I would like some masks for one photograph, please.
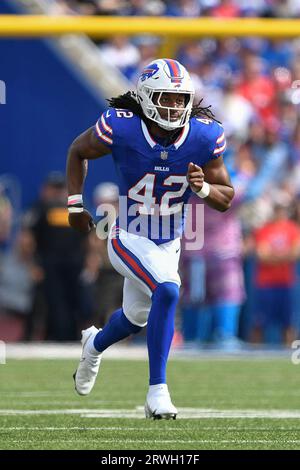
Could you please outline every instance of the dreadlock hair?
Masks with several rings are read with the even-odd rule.
[[[107,100],[110,107],[124,109],[131,111],[145,121],[147,120],[140,105],[137,100],[135,92],[129,91],[127,93],[117,96],[119,97],[114,97]],[[220,124],[222,123],[216,119],[214,114],[211,110],[211,105],[205,107],[201,106],[203,98],[198,102],[198,104],[192,107],[191,117],[204,117],[212,120]]]
[[[117,96],[119,97],[114,97],[107,100],[109,104],[110,107],[115,108],[126,109],[130,111],[131,111],[142,119],[145,120],[145,116],[141,107],[137,100],[135,92],[129,91],[127,93]]]
[[[201,106],[201,104],[203,100],[203,97],[198,103],[198,104],[192,107],[191,118],[194,117],[203,117],[203,116],[216,122],[220,124],[222,123],[220,121],[216,119],[214,114],[211,110],[211,105],[205,107]]]

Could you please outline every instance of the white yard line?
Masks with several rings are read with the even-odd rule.
[[[120,405],[125,405],[134,407],[135,401],[131,400],[132,401],[113,401],[93,400],[89,399],[89,406],[98,407],[94,409],[100,408],[104,408],[108,409],[115,406]],[[29,404],[27,400],[18,400],[16,404],[17,404],[19,409],[28,407],[27,405],[36,407],[40,407],[42,409],[50,409],[53,405],[53,400],[35,400]],[[78,399],[68,400],[63,401],[59,400],[55,400],[55,407],[68,408],[73,409],[77,407],[80,408],[82,405],[82,400]],[[2,407],[4,404],[2,400]]]
[[[249,439],[242,440],[238,439],[213,440],[207,439],[203,440],[199,439],[191,439],[187,440],[181,439],[170,439],[166,440],[162,439],[157,440],[149,439],[123,439],[119,440],[114,438],[110,439],[90,439],[76,439],[70,440],[52,439],[46,440],[42,439],[37,441],[35,440],[28,440],[24,439],[22,440],[10,440],[9,443],[34,443],[37,447],[45,443],[53,443],[58,442],[62,444],[69,443],[76,444],[80,442],[84,442],[89,444],[93,442],[100,444],[116,444],[120,443],[123,447],[124,444],[143,444],[147,443],[152,444],[184,444],[281,444],[299,444],[300,440],[296,440],[290,439],[286,440],[258,439],[253,440]]]
[[[253,419],[260,418],[283,419],[300,419],[300,411],[296,410],[280,410],[252,409],[234,410],[236,409],[226,410],[206,409],[196,408],[178,408],[178,417],[182,419],[193,419],[216,418],[228,419],[229,418],[238,418]],[[28,409],[24,410],[18,409],[0,409],[0,416],[37,415],[79,415],[84,418],[123,418],[140,419],[144,418],[144,410],[142,406],[140,406],[133,409],[69,409],[46,409],[34,410]]]
[[[81,354],[81,348],[79,340],[78,342],[69,344],[59,343],[40,342],[24,343],[8,343],[6,346],[6,357],[8,361],[11,359],[74,359],[78,360]],[[218,360],[272,360],[275,358],[290,358],[291,352],[290,348],[273,350],[261,349],[252,346],[247,350],[241,350],[232,353],[220,350],[204,350],[196,349],[172,348],[170,354],[171,360],[174,358],[178,359],[199,360],[215,359]],[[133,343],[126,343],[114,345],[105,352],[105,358],[118,359],[147,360],[148,356],[147,348],[145,344],[138,345]]]

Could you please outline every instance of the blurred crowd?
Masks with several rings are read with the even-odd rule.
[[[194,17],[204,16],[221,17],[298,17],[300,10],[300,4],[299,0],[255,0],[248,2],[245,0],[54,0],[46,0],[51,8],[52,14],[57,14],[108,15],[118,15],[122,16],[129,15],[148,16],[152,15]]]
[[[174,56],[190,71],[196,86],[196,99],[210,106],[225,128],[229,148],[224,157],[236,190],[235,203],[228,213],[220,214],[205,208],[205,241],[203,251],[183,253],[181,269],[184,280],[177,327],[185,344],[208,344],[215,341],[238,345],[240,340],[281,344],[288,344],[300,334],[300,164],[300,40],[271,40],[254,37],[238,39],[233,37],[221,40],[210,38],[179,42]],[[80,328],[94,321],[97,326],[102,326],[111,312],[121,304],[122,281],[112,269],[107,258],[105,242],[94,236],[80,237],[67,227],[65,205],[65,185],[58,175],[51,174],[43,186],[38,204],[27,213],[13,248],[6,249],[11,233],[12,210],[3,190],[0,199],[0,235],[1,257],[0,282],[0,313],[1,331],[14,320],[16,326],[6,331],[17,339],[75,340],[78,336]],[[209,16],[219,18],[242,17],[300,17],[300,0],[256,0],[249,2],[242,0],[62,0],[54,2],[49,1],[50,14],[125,15],[157,15],[195,17]],[[115,65],[134,85],[140,72],[147,63],[159,56],[162,44],[159,37],[144,35],[132,38],[119,36],[97,43],[103,59]],[[102,201],[117,202],[116,189],[108,183],[95,189],[94,208]],[[76,259],[70,255],[76,245]]]

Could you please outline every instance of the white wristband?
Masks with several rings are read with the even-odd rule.
[[[194,193],[201,198],[205,198],[209,195],[210,191],[210,185],[206,182],[204,182],[202,188],[198,192]]]
[[[84,208],[82,207],[75,207],[69,206],[68,208],[68,212],[71,213],[80,213],[84,211]]]
[[[76,194],[68,196],[68,205],[72,205],[70,206],[77,204],[83,204],[83,201],[82,194]]]

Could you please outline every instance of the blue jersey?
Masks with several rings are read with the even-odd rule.
[[[128,110],[109,108],[100,118],[94,127],[94,131],[99,140],[111,149],[119,178],[120,199],[119,216],[119,226],[129,232],[136,233],[151,239],[157,244],[161,244],[181,236],[186,213],[185,206],[192,192],[186,179],[189,161],[202,167],[211,160],[219,157],[224,152],[226,145],[224,130],[221,125],[209,119],[199,118],[193,118],[183,128],[176,141],[172,144],[166,147],[162,145],[150,134],[146,125],[143,120]]]

